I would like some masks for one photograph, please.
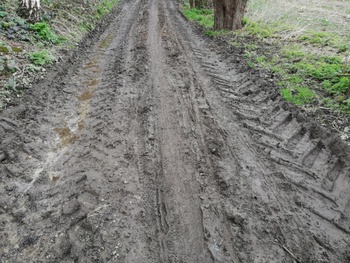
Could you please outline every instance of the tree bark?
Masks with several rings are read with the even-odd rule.
[[[189,0],[190,6],[191,9],[196,7],[195,0]]]
[[[214,26],[215,30],[221,30],[225,29],[230,30],[236,30],[242,28],[243,26],[242,22],[246,6],[248,0],[214,0]]]
[[[40,21],[40,0],[19,0],[21,1],[20,6],[20,14],[25,18],[29,20],[36,21]]]
[[[190,6],[190,8],[204,9],[205,8],[212,8],[213,6],[212,0],[189,0]]]

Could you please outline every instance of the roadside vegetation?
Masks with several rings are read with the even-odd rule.
[[[57,1],[41,0],[41,20],[35,22],[24,19],[18,15],[18,7],[19,1],[7,0],[0,1],[0,110],[10,104],[13,97],[17,97],[22,95],[26,89],[30,88],[34,79],[44,78],[46,70],[45,68],[60,60],[62,52],[76,48],[77,44],[88,31],[94,28],[95,24],[117,4],[118,0],[108,0],[86,1],[86,4],[67,0]]]
[[[263,68],[278,84],[282,96],[285,100],[300,106],[310,112],[322,111],[327,114],[347,117],[350,113],[350,34],[349,30],[350,6],[350,1],[313,1],[300,3],[299,1],[271,0],[267,1],[257,0],[249,0],[247,8],[247,12],[243,20],[244,28],[233,32],[223,31],[213,31],[214,15],[212,9],[199,10],[190,8],[186,3],[181,8],[183,13],[189,20],[197,22],[204,27],[205,34],[222,38],[241,50],[248,66],[256,68]]]

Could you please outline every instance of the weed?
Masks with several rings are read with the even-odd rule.
[[[97,10],[97,17],[101,17],[106,14],[110,12],[110,11],[119,0],[104,0],[98,5]]]
[[[45,22],[39,22],[30,26],[30,28],[36,32],[38,36],[42,41],[49,42],[53,44],[59,44],[65,41],[66,39],[60,36],[57,36],[51,29],[49,25]]]
[[[254,63],[252,61],[248,61],[247,63],[248,67],[253,68],[254,67]]]
[[[254,44],[248,44],[244,47],[248,50],[253,51],[259,48],[258,47],[258,46]]]
[[[341,43],[337,45],[336,48],[338,49],[338,53],[343,53],[349,50],[350,50],[350,45],[346,43],[347,44],[343,43]]]
[[[265,62],[267,59],[265,56],[260,56],[255,58],[256,62],[261,63]]]
[[[287,77],[287,81],[291,82],[289,83],[297,84],[301,83],[305,80],[303,78],[297,75],[291,75]]]
[[[341,106],[342,109],[345,113],[350,114],[350,98],[346,100],[345,100]]]
[[[293,88],[292,89],[288,88],[281,89],[281,91],[282,97],[288,101],[293,103],[297,105],[302,105],[313,102],[317,97],[316,93],[307,87],[299,86],[297,86]]]
[[[55,59],[55,57],[50,53],[46,50],[41,51],[35,52],[34,52],[29,55],[29,59],[36,65],[42,66],[46,64],[51,64]]]
[[[325,80],[322,84],[323,88],[329,93],[332,94],[345,93],[349,90],[350,86],[350,80],[348,77],[344,77],[335,77],[330,80]]]

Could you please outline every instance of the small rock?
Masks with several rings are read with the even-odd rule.
[[[12,27],[12,31],[15,32],[17,32],[21,29],[17,26],[13,26],[15,27]]]
[[[77,211],[79,210],[80,206],[79,202],[76,200],[72,200],[67,202],[63,205],[62,209],[62,213],[63,215],[67,215],[68,216],[73,214]]]
[[[29,37],[25,34],[20,34],[19,38],[20,38],[21,41],[29,41]]]
[[[11,40],[15,38],[16,37],[12,34],[7,34],[7,39]]]
[[[16,187],[15,185],[6,185],[5,187],[6,191],[10,191],[9,192],[14,190]]]
[[[16,62],[13,60],[7,60],[6,65],[6,69],[10,72],[14,73],[16,70]]]

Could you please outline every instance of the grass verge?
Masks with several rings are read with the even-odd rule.
[[[264,3],[260,0],[250,0],[248,8],[248,13],[243,22],[245,26],[242,30],[229,33],[224,31],[216,32],[212,31],[213,23],[213,10],[203,10],[191,9],[186,5],[182,7],[182,12],[189,20],[197,22],[205,28],[204,32],[211,36],[222,36],[234,46],[243,50],[243,55],[246,59],[249,67],[263,68],[268,71],[276,78],[283,98],[287,101],[303,107],[307,110],[316,110],[321,108],[333,113],[350,115],[350,36],[348,32],[337,30],[337,26],[327,20],[318,20],[314,17],[307,19],[295,15],[293,1],[288,7],[284,6],[285,10],[276,11],[275,5],[284,1],[271,0]]]

